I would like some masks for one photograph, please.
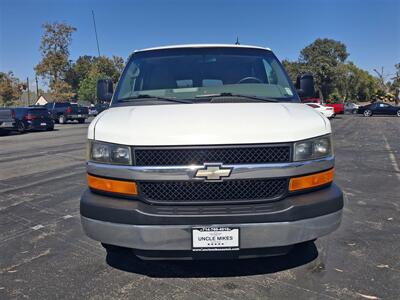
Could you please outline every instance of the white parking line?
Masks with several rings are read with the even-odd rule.
[[[389,160],[390,158],[393,167],[396,172],[396,175],[400,182],[400,168],[397,162],[396,158],[393,153],[393,151],[390,146],[386,137],[383,134],[383,138],[385,142],[385,147],[388,152],[389,156]]]
[[[44,228],[44,226],[40,224],[32,227],[31,228],[31,229],[36,230],[38,230]]]
[[[61,218],[66,219],[73,218],[73,216],[71,215],[66,215]]]

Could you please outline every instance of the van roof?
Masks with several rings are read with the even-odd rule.
[[[231,48],[245,48],[260,49],[272,51],[270,50],[272,49],[263,47],[249,45],[245,45],[227,44],[183,44],[181,45],[172,45],[156,47],[142,49],[136,50],[132,53],[140,52],[156,50],[168,49],[185,48],[218,48],[222,47]]]

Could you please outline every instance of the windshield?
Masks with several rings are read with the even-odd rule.
[[[29,108],[28,113],[36,116],[48,116],[49,114],[47,109],[30,109]]]
[[[260,49],[237,47],[220,47],[218,48],[185,48],[153,50],[134,53],[131,58],[120,80],[113,102],[137,101],[141,95],[172,99],[202,99],[213,96],[227,94],[271,98],[281,101],[299,102],[298,98],[281,64],[271,51]]]

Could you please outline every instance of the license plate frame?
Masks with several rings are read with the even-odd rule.
[[[191,228],[191,241],[192,251],[197,252],[227,251],[236,251],[240,250],[240,227],[220,226],[197,226]]]

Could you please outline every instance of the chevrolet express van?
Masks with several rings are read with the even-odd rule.
[[[190,258],[243,258],[287,253],[292,245],[314,240],[337,229],[341,221],[343,202],[342,192],[334,182],[334,158],[330,123],[327,118],[300,101],[300,97],[312,97],[314,93],[313,78],[309,75],[300,76],[294,87],[278,59],[270,49],[243,45],[182,45],[133,51],[114,92],[111,80],[99,80],[96,93],[100,101],[110,101],[110,108],[97,116],[91,123],[88,130],[87,178],[88,188],[82,195],[80,206],[82,226],[88,236],[102,243],[106,249],[131,248],[138,257],[150,259]]]

